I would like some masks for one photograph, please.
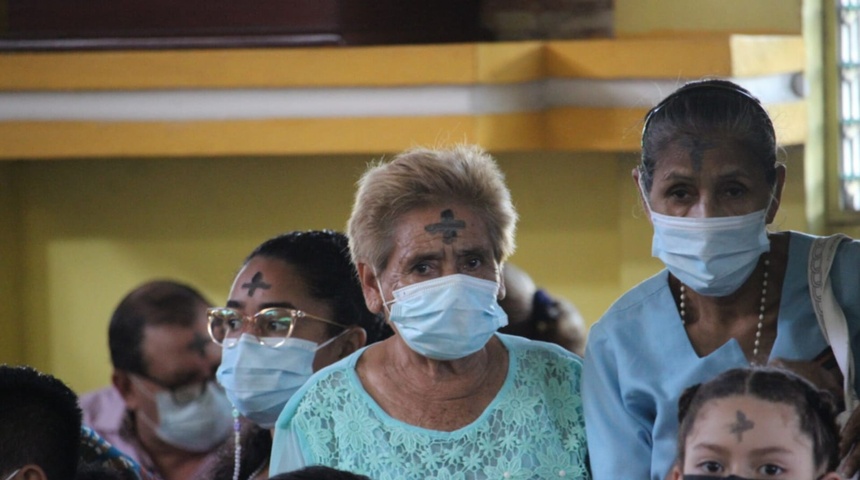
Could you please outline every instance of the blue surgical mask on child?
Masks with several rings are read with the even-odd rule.
[[[234,346],[224,348],[222,352],[222,360],[217,372],[217,379],[224,388],[228,399],[242,415],[264,428],[272,428],[286,403],[313,373],[313,363],[316,352],[341,336],[345,331],[321,344],[298,338],[286,338],[284,343],[276,347],[262,345],[253,335],[243,334]]]
[[[468,356],[483,348],[496,331],[508,323],[507,316],[497,302],[499,283],[462,274],[452,274],[410,285],[393,291],[394,299],[385,303],[386,307],[391,303],[390,320],[396,327],[399,334],[411,349],[422,356],[437,360],[453,360]]]

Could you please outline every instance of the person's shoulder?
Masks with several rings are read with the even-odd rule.
[[[347,388],[353,383],[352,378],[356,375],[355,370],[358,359],[368,347],[364,347],[343,358],[315,372],[296,393],[287,404],[285,410],[293,410],[300,408],[301,404],[315,404],[321,402],[334,400],[330,392]]]
[[[570,365],[570,368],[578,371],[582,365],[582,358],[576,354],[571,352],[556,344],[542,341],[528,339],[523,337],[505,334],[497,333],[498,337],[509,351],[512,356],[521,359],[539,357],[541,362],[548,363],[559,363]]]
[[[83,423],[90,426],[100,433],[107,431],[117,431],[121,425],[125,415],[126,409],[126,405],[120,393],[112,386],[85,393],[79,397],[79,404],[83,413]]]
[[[592,327],[589,333],[589,337],[603,330],[618,328],[629,328],[629,322],[640,318],[639,313],[647,310],[652,316],[655,309],[659,310],[662,305],[657,299],[668,287],[668,271],[664,269],[633,287],[612,303],[608,309]]]
[[[805,265],[808,260],[814,241],[826,237],[795,231],[788,231],[784,233],[787,234],[790,240],[789,247],[789,262],[799,262]],[[845,237],[848,239],[839,243],[836,255],[838,259],[833,265],[837,268],[839,264],[846,263],[854,265],[860,260],[860,240],[849,237]]]

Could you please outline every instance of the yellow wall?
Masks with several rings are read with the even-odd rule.
[[[727,31],[734,32],[782,33],[800,33],[802,27],[801,18],[803,0],[614,0],[615,8],[615,31],[617,35],[632,35],[655,32]]]
[[[107,384],[110,370],[106,336],[108,317],[120,298],[135,285],[155,277],[171,277],[198,285],[216,304],[223,301],[240,260],[260,241],[282,231],[328,227],[341,230],[349,213],[354,183],[370,156],[328,156],[324,157],[55,160],[0,163],[0,363],[28,363],[63,379],[80,392]],[[650,226],[640,211],[629,173],[636,160],[634,155],[533,153],[499,155],[522,218],[518,234],[519,249],[512,260],[532,273],[537,283],[572,300],[591,323],[624,291],[660,268],[650,256]],[[671,30],[800,31],[800,0],[616,0],[616,30],[620,35]],[[777,227],[804,230],[803,148],[791,148],[787,153],[790,183]]]
[[[24,361],[64,379],[81,392],[107,383],[110,374],[106,337],[108,317],[120,298],[135,285],[154,277],[171,277],[198,285],[216,304],[224,301],[234,274],[244,256],[263,239],[286,230],[320,228],[343,229],[351,204],[354,183],[370,156],[340,156],[303,158],[62,160],[0,164],[0,181],[6,187],[11,176],[20,195],[1,194],[4,228],[20,213],[19,239],[4,235],[3,250],[4,274],[1,362]],[[537,283],[572,300],[592,323],[620,293],[657,270],[660,264],[650,257],[650,225],[640,212],[629,173],[636,160],[633,155],[523,153],[498,156],[522,218],[518,234],[519,249],[512,260],[532,273]],[[802,148],[793,148],[789,159],[792,183],[779,223],[782,228],[804,229],[801,171]],[[20,258],[25,268],[5,267],[9,258]],[[17,307],[14,293],[22,296]]]

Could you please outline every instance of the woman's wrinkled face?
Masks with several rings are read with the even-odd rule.
[[[427,280],[453,274],[463,274],[500,283],[500,265],[495,258],[493,244],[490,240],[485,222],[469,208],[457,204],[414,209],[401,216],[394,229],[393,240],[394,245],[385,270],[378,274],[384,298],[390,300],[394,290]],[[504,297],[504,289],[502,285],[499,296]]]
[[[764,479],[803,480],[819,478],[823,473],[823,467],[817,468],[814,462],[813,443],[811,437],[801,431],[797,411],[793,406],[783,403],[772,402],[749,396],[737,395],[709,401],[700,411],[686,440],[683,475],[705,475],[719,477],[733,475],[753,479]]]
[[[647,199],[651,209],[657,213],[674,216],[701,218],[735,216],[748,214],[767,208],[771,203],[773,188],[767,183],[764,170],[759,159],[753,158],[743,149],[731,142],[687,139],[679,139],[669,144],[662,152],[655,164],[652,187]],[[768,223],[777,212],[773,207]]]

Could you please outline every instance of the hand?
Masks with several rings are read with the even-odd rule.
[[[795,361],[778,358],[771,361],[769,365],[791,371],[809,381],[818,389],[830,392],[833,396],[834,401],[841,405],[844,396],[842,375],[833,357],[832,350],[828,349],[816,358],[810,361]]]

